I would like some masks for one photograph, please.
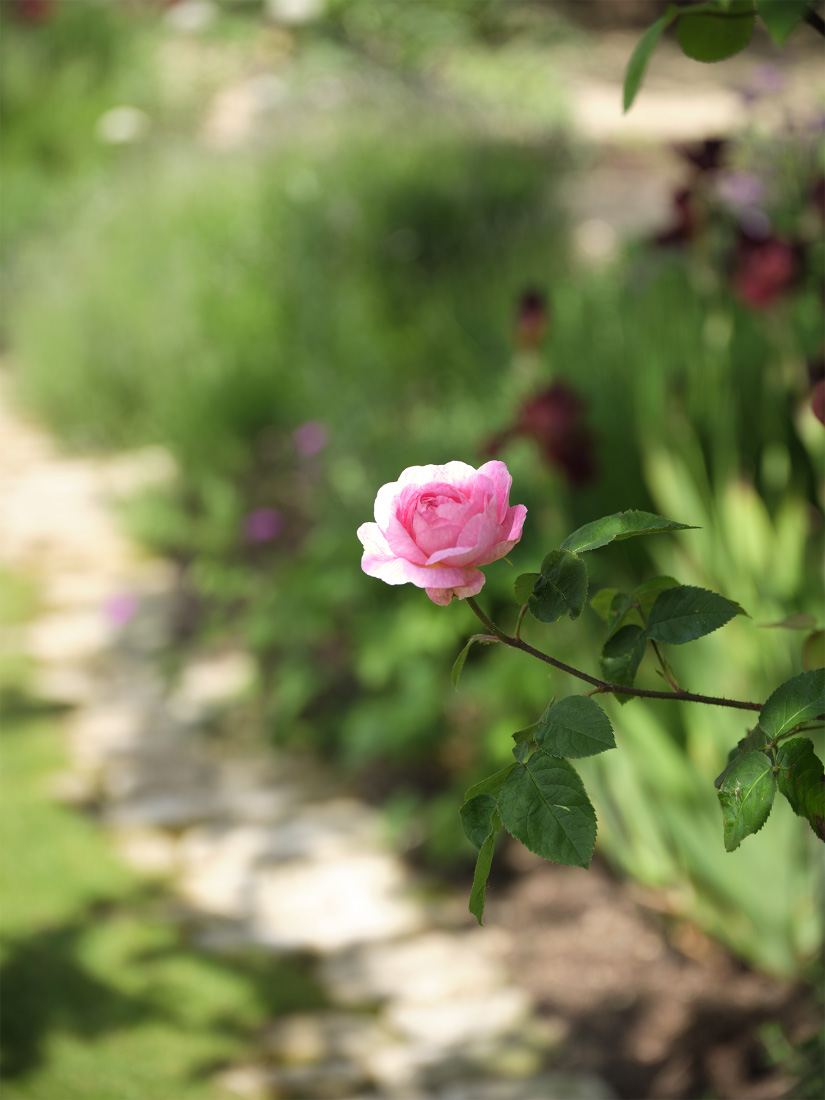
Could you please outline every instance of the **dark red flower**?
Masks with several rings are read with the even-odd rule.
[[[727,149],[729,143],[726,139],[718,138],[709,138],[701,142],[688,144],[682,144],[675,147],[678,154],[691,165],[700,174],[714,172],[723,166]]]
[[[29,23],[40,23],[48,21],[54,13],[56,5],[56,0],[12,0],[11,9],[13,14],[19,21]]]
[[[584,418],[586,403],[579,393],[563,383],[556,382],[522,404],[516,424],[489,441],[484,450],[484,454],[495,454],[501,446],[516,436],[526,436],[535,440],[546,463],[559,469],[571,486],[580,487],[593,481],[597,474],[594,437]]]
[[[799,246],[770,233],[759,239],[741,230],[734,257],[733,286],[739,297],[748,305],[755,309],[767,309],[788,292],[798,281],[801,271],[801,255]]]

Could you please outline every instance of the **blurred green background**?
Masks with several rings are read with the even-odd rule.
[[[70,448],[83,453],[160,444],[175,458],[175,479],[131,502],[124,519],[135,537],[180,565],[180,652],[221,637],[238,640],[256,656],[259,735],[281,746],[312,746],[360,795],[383,806],[400,848],[439,873],[465,880],[471,857],[455,812],[466,787],[510,759],[511,733],[535,720],[552,695],[578,690],[517,653],[474,652],[454,693],[448,668],[475,622],[465,607],[435,608],[416,589],[390,588],[362,575],[355,529],[370,517],[376,489],[409,465],[460,459],[478,466],[533,392],[559,381],[579,395],[595,477],[581,485],[545,457],[536,432],[515,434],[496,451],[513,472],[512,502],[529,506],[524,538],[506,562],[489,567],[481,602],[505,626],[515,621],[511,582],[581,523],[626,508],[650,509],[702,530],[615,545],[592,556],[593,587],[634,585],[659,572],[724,593],[750,613],[672,659],[682,683],[697,691],[758,700],[802,668],[802,634],[763,627],[797,612],[823,619],[821,475],[825,435],[810,406],[822,363],[822,131],[760,126],[760,99],[715,166],[684,155],[672,232],[640,234],[588,253],[570,202],[596,155],[575,127],[575,96],[553,59],[588,55],[588,34],[567,20],[567,6],[503,0],[384,6],[361,0],[305,5],[312,18],[290,23],[256,0],[207,5],[202,26],[184,27],[181,4],[23,2],[1,5],[2,288],[8,299],[1,335],[18,397]],[[822,944],[822,904],[815,838],[783,802],[759,836],[726,855],[713,781],[746,726],[732,711],[608,701],[620,749],[582,768],[600,820],[598,852],[621,873],[667,891],[674,912],[688,915],[748,962],[782,976],[804,974]],[[576,624],[525,625],[527,640],[592,673],[604,627],[589,609]],[[519,307],[528,291],[546,302],[546,332],[525,336]],[[753,244],[768,240],[788,249],[772,261]],[[661,686],[648,670],[639,683]]]

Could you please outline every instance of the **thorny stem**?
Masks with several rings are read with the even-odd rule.
[[[680,691],[669,692],[643,689],[610,683],[591,676],[548,655],[530,645],[519,638],[509,636],[492,622],[472,597],[466,597],[466,603],[487,629],[506,645],[524,652],[556,668],[588,683],[596,688],[598,693],[622,694],[637,697],[671,700],[676,699],[687,702],[694,702],[752,711],[761,711],[763,704],[701,695]]]

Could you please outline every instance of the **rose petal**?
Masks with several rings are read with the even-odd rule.
[[[482,588],[486,579],[480,571],[474,571],[474,575],[470,584],[449,589],[427,588],[426,593],[433,602],[441,606],[449,605],[453,597],[461,599],[476,595]]]
[[[505,464],[498,460],[492,460],[479,467],[478,474],[487,478],[492,482],[498,509],[497,513],[499,522],[504,522],[505,516],[509,507],[509,495],[512,485],[512,478]]]
[[[396,482],[381,486],[375,501],[376,522],[362,525],[358,532],[364,547],[361,566],[369,574],[392,584],[411,583],[426,590],[429,597],[440,604],[477,594],[486,580],[478,568],[505,556],[520,538],[527,510],[523,505],[510,507],[509,496],[512,480],[504,463],[493,459],[477,471],[459,460],[440,465],[409,467]]]

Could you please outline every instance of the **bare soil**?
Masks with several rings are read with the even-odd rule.
[[[821,1067],[822,1052],[814,1037],[822,1029],[822,1004],[809,986],[782,981],[751,971],[690,923],[667,916],[661,895],[615,879],[605,865],[596,862],[586,874],[579,869],[548,865],[515,844],[506,855],[515,874],[503,888],[489,891],[485,924],[519,930],[509,962],[515,980],[535,997],[542,1015],[555,1023],[564,1039],[560,1044],[563,1068],[596,1072],[625,1100],[697,1100],[706,1096],[726,1100],[772,1100],[818,1096],[818,1083],[809,1079]],[[771,1038],[782,1034],[794,1046],[809,1044],[808,1062],[771,1064]]]

